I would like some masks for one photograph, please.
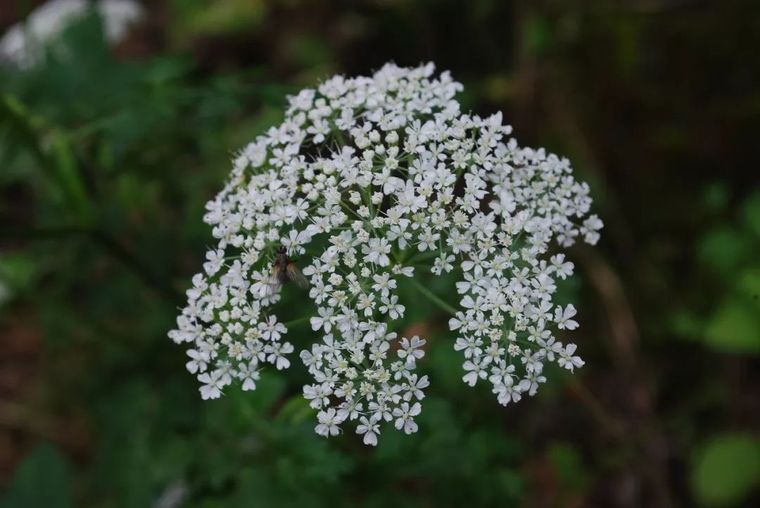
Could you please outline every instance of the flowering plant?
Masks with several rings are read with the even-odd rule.
[[[47,48],[60,56],[67,56],[66,48],[58,43],[57,39],[67,27],[91,12],[95,12],[102,20],[105,38],[109,43],[117,44],[127,37],[130,27],[144,17],[144,10],[140,3],[134,0],[100,0],[96,3],[85,0],[50,0],[32,11],[25,20],[10,27],[0,38],[0,63],[11,62],[25,69],[31,68],[40,62]]]
[[[257,138],[236,156],[230,178],[221,192],[208,205],[204,220],[212,226],[217,245],[207,253],[202,272],[194,276],[186,305],[169,335],[175,342],[189,344],[187,369],[198,378],[203,399],[220,397],[223,389],[237,380],[244,390],[254,390],[264,364],[285,370],[295,347],[285,339],[288,328],[275,314],[285,281],[305,280],[315,311],[309,322],[318,339],[299,355],[314,380],[302,392],[317,413],[316,433],[326,436],[337,435],[342,425],[352,421],[365,444],[376,445],[382,422],[392,422],[396,429],[413,434],[429,379],[416,373],[417,362],[424,356],[425,338],[399,336],[395,328],[410,303],[399,301],[398,282],[405,279],[452,315],[448,327],[458,335],[452,347],[463,354],[464,383],[488,382],[503,406],[537,392],[546,361],[571,370],[583,365],[574,345],[557,342],[553,329],[576,329],[575,307],[554,303],[556,280],[570,277],[574,267],[556,247],[568,247],[579,237],[592,244],[598,240],[601,220],[590,212],[589,186],[574,179],[569,162],[544,150],[518,147],[500,113],[487,118],[462,113],[455,96],[463,88],[445,72],[434,78],[433,64],[405,69],[389,63],[372,76],[347,79],[338,75],[291,98],[283,123]],[[417,281],[419,271],[436,275],[456,271],[459,308],[455,308]]]

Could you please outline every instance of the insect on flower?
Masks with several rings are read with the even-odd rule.
[[[298,286],[305,289],[309,286],[309,282],[295,263],[288,255],[285,247],[280,247],[277,252],[271,270],[271,274],[268,281],[268,291],[270,295],[275,293],[280,289],[282,285],[290,281],[294,282]]]

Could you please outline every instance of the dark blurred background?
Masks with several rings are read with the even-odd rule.
[[[758,506],[760,474],[760,181],[757,156],[760,125],[760,6],[757,2],[678,0],[603,1],[395,0],[176,0],[142,2],[142,15],[115,41],[105,43],[101,18],[92,14],[75,18],[33,58],[0,63],[0,503],[1,507],[358,506]],[[351,434],[327,441],[313,434],[313,417],[299,394],[304,374],[297,358],[288,374],[267,372],[253,394],[233,389],[219,401],[201,402],[194,379],[184,371],[185,354],[166,338],[186,289],[213,238],[201,219],[204,204],[222,186],[232,153],[281,118],[286,96],[335,73],[368,74],[387,61],[410,65],[431,60],[465,84],[462,105],[481,114],[502,110],[522,144],[546,147],[571,158],[580,178],[590,182],[597,212],[606,223],[600,246],[573,248],[576,275],[561,291],[579,307],[581,328],[572,335],[587,363],[574,377],[553,371],[540,395],[503,409],[486,388],[473,390],[461,383],[461,364],[442,316],[424,304],[411,310],[407,324],[432,338],[424,368],[433,380],[416,436],[385,432],[377,449],[367,449]],[[22,19],[42,2],[0,0],[0,33]],[[304,328],[296,345],[313,340]]]

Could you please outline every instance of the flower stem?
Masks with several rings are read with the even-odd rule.
[[[307,322],[310,320],[311,316],[304,316],[284,323],[284,324],[287,328]]]
[[[419,292],[426,297],[433,303],[434,303],[441,309],[453,316],[457,313],[456,309],[433,293],[422,284],[413,278],[409,279]]]

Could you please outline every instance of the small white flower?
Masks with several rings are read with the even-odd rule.
[[[464,362],[463,367],[466,373],[462,378],[464,382],[470,386],[474,386],[478,379],[485,379],[487,376],[487,371],[485,370],[483,365],[468,360]]]
[[[585,363],[580,357],[574,354],[577,347],[576,345],[571,343],[566,346],[564,350],[560,353],[560,357],[558,361],[558,365],[567,369],[568,370],[572,371],[576,368],[582,367]]]
[[[207,275],[211,276],[217,273],[221,267],[224,261],[224,251],[220,249],[216,250],[208,251],[206,255],[207,262],[202,265]]]
[[[343,419],[336,411],[333,407],[325,411],[320,411],[318,414],[318,419],[319,423],[315,428],[316,433],[325,437],[338,435],[340,433],[340,429],[339,425],[342,423]]]
[[[387,254],[391,251],[391,246],[385,238],[371,238],[367,244],[362,247],[362,250],[365,255],[366,262],[374,263],[382,267],[389,265],[390,259]]]
[[[278,371],[290,366],[290,361],[284,356],[287,354],[292,353],[294,349],[291,343],[281,343],[275,342],[265,346],[264,351],[266,355],[266,361],[274,365]]]
[[[207,363],[210,359],[208,353],[191,349],[187,351],[187,355],[192,359],[186,363],[186,368],[192,375],[199,371],[205,371],[208,363]]]
[[[200,388],[201,397],[205,400],[218,398],[221,396],[222,390],[226,384],[224,381],[224,377],[220,371],[216,370],[208,373],[203,373],[198,376],[198,380],[203,384]]]
[[[499,403],[505,406],[511,402],[517,402],[521,400],[521,390],[519,386],[515,386],[512,384],[508,384],[496,383],[493,388],[493,393],[497,395],[497,399]]]
[[[356,429],[357,434],[364,435],[363,440],[364,444],[375,446],[377,445],[377,437],[380,432],[379,428],[378,417],[373,414],[369,419],[363,415],[359,419],[359,424]]]
[[[554,319],[556,322],[559,329],[575,330],[578,326],[578,322],[570,318],[574,317],[577,313],[575,308],[571,303],[563,309],[559,306],[555,308],[555,315]]]
[[[257,369],[257,362],[252,362],[248,364],[241,363],[238,368],[238,377],[243,381],[242,388],[245,391],[255,390],[256,384],[260,377],[260,375]]]
[[[407,365],[413,367],[416,361],[424,356],[424,352],[421,348],[425,345],[426,341],[414,335],[411,339],[402,338],[400,342],[400,348],[397,353],[399,358],[406,360]]]
[[[421,411],[421,407],[420,403],[416,402],[411,406],[406,402],[404,402],[393,411],[393,415],[396,419],[395,424],[396,429],[400,430],[402,429],[407,434],[415,433],[418,429],[418,427],[414,420],[415,416],[419,415]]]

